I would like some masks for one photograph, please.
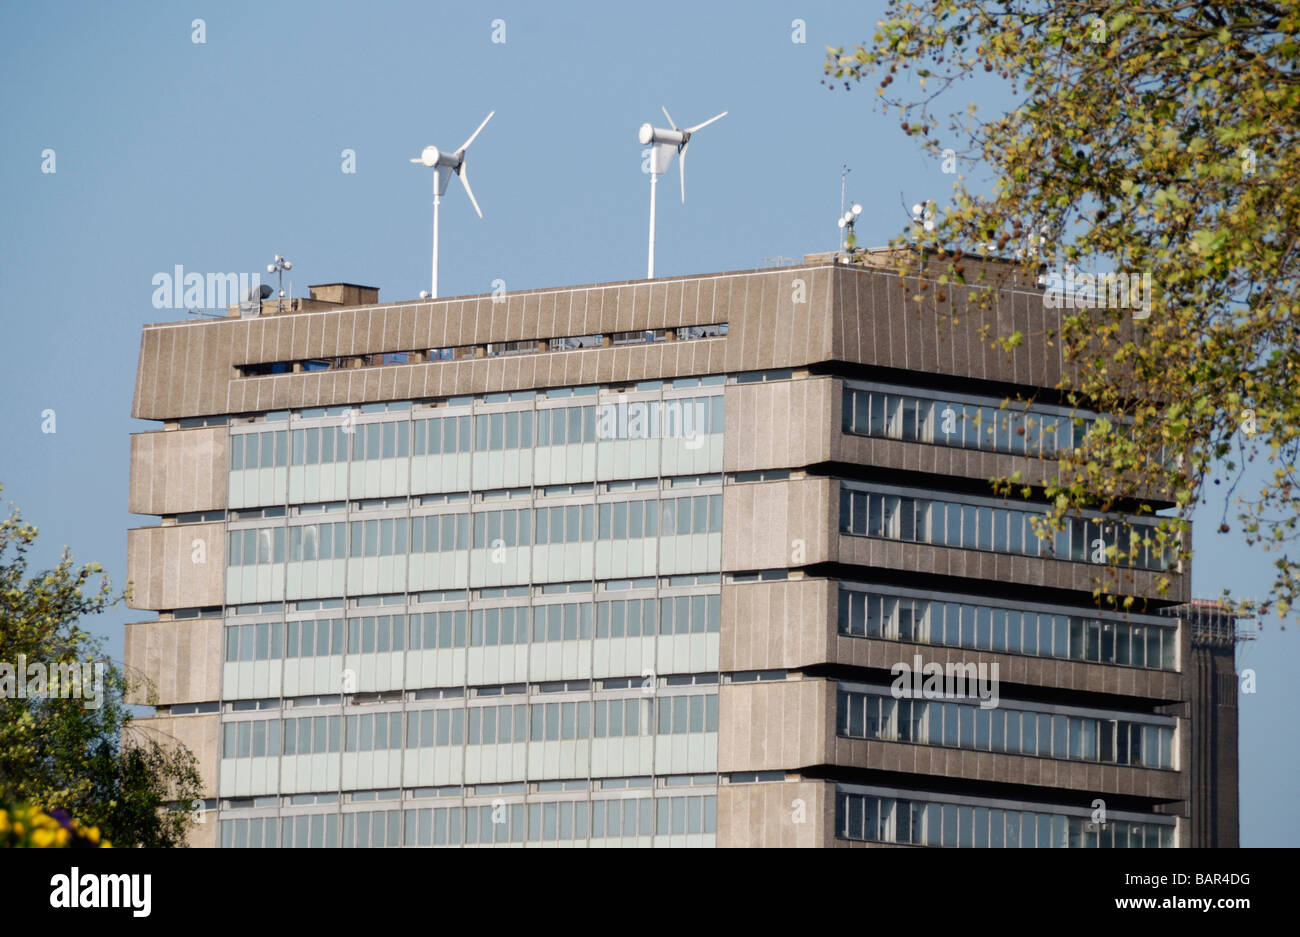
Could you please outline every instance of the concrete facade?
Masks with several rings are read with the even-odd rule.
[[[1019,393],[1059,409],[1060,345],[1041,340],[1060,320],[1034,287],[1010,284],[995,310],[968,312],[963,288],[914,303],[915,279],[816,259],[798,267],[379,305],[374,289],[333,283],[282,313],[144,327],[132,415],[160,427],[131,436],[130,510],[155,520],[127,534],[131,606],[158,616],[127,626],[126,663],[142,677],[132,699],[159,709],[139,726],[185,744],[198,756],[209,804],[193,845],[530,845],[800,847],[900,845],[1183,845],[1225,838],[1237,791],[1218,788],[1214,834],[1189,821],[1211,782],[1207,761],[1236,738],[1191,743],[1209,684],[1192,681],[1186,624],[1154,613],[1190,599],[1190,570],[1177,570],[1162,594],[1156,569],[1121,569],[1032,551],[1007,524],[1042,500],[993,503],[987,479],[1017,472],[1032,485],[1050,479],[1055,461],[1005,447],[940,440],[927,416],[896,420],[890,407],[980,406]],[[889,689],[894,666],[921,658],[940,667],[997,665],[1003,704],[991,715],[948,699],[903,708]],[[949,541],[935,521],[859,531],[841,511],[852,494],[888,513],[930,499],[958,506]],[[654,414],[661,431],[639,438],[630,419],[610,436],[599,421],[630,401]],[[1097,611],[1091,594],[1100,583],[1142,599],[1140,615]],[[844,417],[848,394],[876,394],[885,415],[866,430]],[[1011,353],[991,350],[978,336],[981,325],[1029,337]],[[675,410],[697,414],[685,439],[662,430]],[[1116,819],[1088,828],[1098,799]]]

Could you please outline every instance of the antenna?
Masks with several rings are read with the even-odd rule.
[[[420,299],[437,298],[438,288],[439,207],[441,198],[445,193],[451,172],[458,176],[479,218],[483,218],[482,213],[469,185],[466,172],[465,155],[467,149],[494,115],[493,109],[463,144],[452,153],[441,151],[435,146],[425,146],[419,158],[413,158],[409,161],[434,169],[433,184],[433,234],[431,291],[421,291]]]
[[[276,254],[273,263],[267,265],[267,272],[277,274],[278,282],[278,292],[277,313],[283,312],[283,300],[285,296],[285,292],[283,288],[282,276],[284,271],[292,269],[292,264],[281,255]]]
[[[651,185],[648,269],[647,279],[653,279],[654,273],[655,221],[657,177],[667,171],[675,154],[680,154],[679,165],[682,204],[685,202],[684,170],[686,150],[694,133],[727,115],[725,111],[706,121],[680,131],[664,106],[663,110],[672,130],[653,127],[649,122],[645,123],[639,128],[638,139],[642,145],[653,145],[651,156]]]
[[[261,303],[272,296],[274,291],[270,285],[263,283],[249,289],[239,304],[241,317],[260,314]]]
[[[845,210],[845,202],[846,180],[847,175],[852,169],[845,164],[842,164],[841,185],[841,217],[843,217]],[[840,239],[840,250],[844,250],[844,233],[842,229]],[[844,229],[844,223],[839,226]]]
[[[935,215],[934,203],[930,201],[915,203],[911,208],[912,220],[915,226],[927,233],[932,233],[935,229],[934,221]]]
[[[857,243],[854,231],[855,222],[862,211],[862,206],[858,203],[854,203],[851,208],[843,213],[837,222],[841,230],[841,243],[846,244],[851,252]]]

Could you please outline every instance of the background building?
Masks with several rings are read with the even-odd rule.
[[[1185,846],[1198,773],[1189,770],[1189,629],[1159,610],[1189,598],[1186,570],[1163,598],[1154,589],[1160,556],[1120,571],[1090,561],[1095,541],[1117,535],[1110,520],[1082,519],[1046,545],[1032,535],[1028,519],[1042,504],[992,497],[987,479],[1017,471],[1032,483],[1053,471],[1052,453],[1085,432],[1087,417],[1054,403],[1061,351],[1041,338],[1060,323],[1033,285],[1009,285],[997,310],[946,319],[934,307],[964,302],[959,289],[913,302],[916,281],[814,255],[803,266],[382,305],[375,289],[335,283],[285,312],[145,327],[132,414],[162,427],[132,436],[130,509],[158,520],[127,535],[133,606],[159,615],[127,628],[127,665],[153,684],[135,698],[158,706],[139,730],[179,739],[197,753],[211,799],[195,844],[288,846],[544,844],[734,846],[896,845]],[[998,665],[999,702],[894,698],[892,665]],[[1098,613],[1090,595],[1099,576],[1147,600],[1145,614]],[[1014,352],[994,352],[978,336],[981,326],[1029,336]],[[1017,394],[1036,398],[1028,409],[998,409]]]
[[[1186,694],[1189,701],[1189,784],[1192,792],[1185,845],[1201,848],[1235,848],[1239,846],[1238,727],[1236,644],[1256,639],[1253,626],[1239,626],[1237,619],[1217,601],[1194,600],[1186,605],[1165,610],[1167,614],[1179,616],[1190,633],[1190,658],[1184,670],[1187,683]]]

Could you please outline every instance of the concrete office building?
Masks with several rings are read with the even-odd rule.
[[[1170,608],[1164,613],[1179,616],[1190,633],[1190,658],[1184,669],[1187,685],[1185,692],[1189,703],[1189,781],[1191,796],[1185,845],[1200,848],[1234,848],[1239,846],[1238,727],[1236,649],[1239,643],[1256,639],[1253,626],[1244,626],[1219,602],[1194,599],[1189,605]]]
[[[132,436],[130,510],[153,519],[127,536],[132,606],[158,615],[127,627],[127,665],[152,680],[155,712],[139,730],[181,740],[197,754],[210,800],[195,846],[479,845],[706,846],[1184,846],[1197,773],[1189,769],[1189,629],[1157,610],[1189,598],[1185,572],[1165,597],[1155,595],[1157,556],[1122,571],[1089,562],[1091,543],[1114,529],[1086,519],[1045,545],[1029,531],[1034,503],[992,497],[986,480],[1018,470],[1032,482],[1054,469],[1049,455],[1084,431],[1051,395],[1062,368],[1059,348],[1040,339],[1058,320],[1032,285],[1009,287],[991,325],[1030,337],[1009,355],[980,342],[981,314],[940,324],[932,288],[918,306],[894,272],[812,255],[802,266],[382,305],[375,289],[335,283],[283,311],[144,327],[132,415],[160,426]],[[999,665],[999,701],[894,698],[891,666],[916,663]],[[1144,615],[1097,612],[1092,583],[1108,575],[1149,601]],[[1029,413],[996,412],[1005,396],[1038,394]]]

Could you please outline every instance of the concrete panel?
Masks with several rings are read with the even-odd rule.
[[[128,508],[132,513],[158,515],[217,510],[226,507],[227,431],[225,426],[132,434],[130,452],[130,489]]]
[[[141,528],[128,531],[127,556],[127,577],[133,591],[128,603],[130,608],[159,610],[224,605],[225,536],[223,523],[210,523]]]
[[[217,773],[219,749],[220,723],[219,713],[180,716],[155,716],[134,719],[125,731],[128,744],[133,740],[151,740],[163,745],[182,745],[194,754],[202,780],[203,799],[210,799],[217,796]]]
[[[128,701],[135,704],[165,706],[219,700],[221,668],[223,658],[222,619],[206,618],[126,624],[125,651],[126,670],[132,683]]]
[[[718,790],[717,847],[722,848],[820,848],[831,844],[834,821],[834,785],[819,781],[806,780],[753,784],[722,784]]]
[[[838,520],[829,513],[832,505],[838,504],[837,482],[824,478],[808,478],[784,481],[726,486],[723,492],[723,528],[722,561],[724,570],[735,571],[790,568],[834,560],[831,530]]]
[[[833,687],[822,679],[725,684],[719,688],[719,740],[718,769],[721,773],[797,769],[826,764],[833,723],[830,717],[834,707]]]

